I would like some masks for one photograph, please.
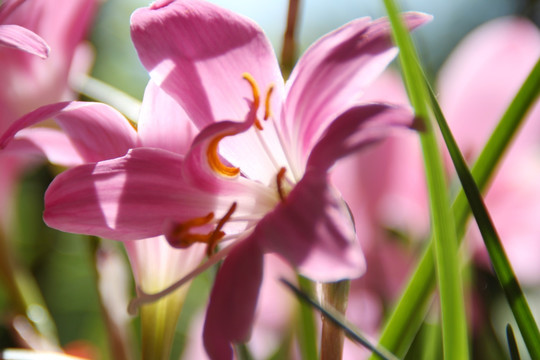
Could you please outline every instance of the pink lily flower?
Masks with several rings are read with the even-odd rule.
[[[89,234],[125,241],[165,235],[172,246],[184,248],[201,243],[206,246],[209,261],[191,273],[184,281],[226,256],[213,288],[207,313],[204,334],[205,347],[212,359],[228,359],[232,357],[231,343],[246,340],[249,335],[262,276],[263,254],[277,253],[301,273],[317,281],[333,281],[360,276],[364,271],[364,260],[347,207],[329,180],[329,171],[337,160],[360,150],[411,124],[413,117],[409,109],[382,104],[360,104],[359,95],[395,56],[396,50],[391,44],[389,23],[385,20],[358,19],[320,39],[303,55],[285,86],[274,53],[262,30],[250,20],[206,2],[168,0],[137,10],[132,17],[132,37],[142,63],[149,71],[153,82],[181,106],[197,130],[196,135],[185,156],[163,147],[163,143],[145,143],[141,127],[138,134],[125,122],[117,121],[117,114],[104,105],[75,103],[49,105],[21,118],[0,140],[5,145],[20,130],[51,116],[55,117],[73,142],[84,162],[96,162],[78,166],[59,175],[47,190],[44,218],[48,225],[64,231]],[[173,147],[183,132],[170,121],[176,113],[157,112],[155,133],[161,133]],[[411,13],[405,17],[412,29],[428,20],[426,15]]]
[[[47,158],[49,162],[62,166],[69,167],[116,158],[127,153],[130,149],[140,147],[158,148],[183,155],[187,152],[196,131],[181,107],[150,81],[145,92],[140,113],[137,130],[118,111],[104,104],[87,102],[65,102],[45,106],[23,117],[12,126],[0,141],[4,145],[10,143],[3,151],[8,154],[28,154]],[[204,245],[193,246],[188,249],[174,249],[169,246],[164,236],[157,236],[124,243],[138,290],[146,292],[156,292],[169,286],[199,264],[205,253]],[[152,330],[161,326],[159,339],[144,337],[144,347],[160,347],[169,346],[175,329],[176,322],[189,286],[184,286],[159,303],[155,304],[157,308],[164,307],[168,310],[167,318],[157,317],[148,324],[144,320],[144,325]],[[54,118],[63,131],[40,127],[22,128],[49,118]],[[174,137],[169,136],[173,131],[179,131]],[[68,143],[59,140],[64,138]],[[56,133],[63,136],[57,138]]]

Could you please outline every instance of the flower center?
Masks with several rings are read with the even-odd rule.
[[[243,77],[249,84],[252,90],[253,98],[246,120],[241,123],[226,123],[227,128],[211,137],[206,149],[206,156],[209,167],[217,175],[228,178],[234,178],[240,175],[240,168],[224,164],[219,154],[219,144],[222,139],[228,136],[233,136],[249,130],[253,125],[256,129],[256,134],[266,152],[273,158],[269,149],[260,133],[264,129],[257,116],[261,101],[259,88],[254,78],[249,73],[244,73]],[[217,245],[226,235],[222,228],[231,218],[238,204],[234,202],[224,216],[217,223],[214,212],[179,223],[174,224],[166,236],[170,245],[176,248],[186,248],[195,243],[206,243],[208,257],[213,253]],[[284,201],[291,188],[291,184],[286,177],[286,168],[278,166],[276,161],[272,161],[278,170],[275,182],[279,200]],[[270,107],[270,99],[274,86],[270,86],[266,94],[264,105],[264,114],[263,121],[269,119],[272,115]],[[212,230],[206,231],[214,225],[216,224]]]

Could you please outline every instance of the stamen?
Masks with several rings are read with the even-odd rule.
[[[223,164],[219,156],[218,149],[219,142],[225,137],[235,135],[238,133],[232,132],[219,135],[212,139],[207,149],[207,156],[209,165],[213,171],[226,177],[234,177],[240,174],[240,169],[236,167],[230,167]],[[252,110],[254,118],[254,124],[258,130],[264,130],[260,122],[256,117],[256,114],[260,104],[260,92],[257,84],[253,76],[248,73],[244,73],[243,78],[251,85],[253,96]]]
[[[245,80],[249,83],[252,88],[253,95],[254,101],[253,99],[252,111],[254,111],[254,114],[255,118],[254,123],[255,127],[259,130],[263,130],[263,128],[259,120],[256,116],[256,113],[259,107],[260,103],[260,91],[256,82],[252,75],[246,72],[242,75]]]
[[[265,109],[264,120],[266,120],[273,115],[270,107],[270,98],[274,88],[274,87],[273,83],[269,88],[266,95],[265,102]]]
[[[261,131],[263,130],[263,128],[259,120],[257,119],[255,119],[254,124],[257,129]]]
[[[253,109],[257,110],[259,108],[260,102],[260,92],[257,84],[255,80],[252,75],[246,72],[242,75],[244,79],[248,81],[248,82],[252,88],[253,96],[254,100],[253,101]]]
[[[284,190],[282,184],[285,176],[286,168],[284,167],[282,167],[279,171],[276,177],[276,181],[278,194],[282,202],[285,201],[286,195],[284,192]]]
[[[236,167],[230,167],[223,164],[219,158],[218,149],[219,142],[226,136],[235,135],[227,133],[216,137],[212,139],[207,149],[207,156],[209,165],[213,171],[226,177],[234,177],[240,174],[240,169]]]
[[[186,248],[195,243],[207,243],[207,248],[206,253],[210,258],[220,240],[224,238],[226,234],[222,230],[225,223],[229,221],[237,206],[237,202],[234,202],[226,213],[218,222],[214,230],[206,234],[194,234],[189,232],[194,227],[200,227],[208,224],[214,219],[214,213],[212,212],[205,216],[196,218],[177,224],[171,233],[166,238],[170,245],[176,248]]]
[[[211,212],[203,217],[194,218],[184,222],[176,225],[170,235],[167,236],[167,240],[172,247],[179,248],[186,248],[197,242],[202,243],[206,243],[209,237],[209,234],[194,234],[190,233],[190,230],[195,227],[199,227],[207,224],[214,218],[214,214],[215,213]]]
[[[225,232],[221,231],[226,222],[230,219],[235,210],[236,210],[237,204],[235,201],[231,206],[228,211],[224,216],[218,223],[214,231],[210,235],[207,240],[207,248],[206,252],[209,257],[212,255],[218,242],[225,236]]]

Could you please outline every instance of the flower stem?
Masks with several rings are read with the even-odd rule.
[[[140,308],[141,314],[142,350],[142,360],[169,360],[175,333],[176,326],[189,285],[188,283],[171,294],[151,304],[144,305]]]
[[[281,56],[281,64],[282,72],[287,75],[290,73],[295,63],[296,57],[296,39],[295,39],[297,24],[299,10],[300,0],[289,0],[289,5],[287,19],[287,24],[286,29],[284,34],[283,45]]]
[[[392,35],[400,50],[400,61],[410,100],[418,117],[424,121],[424,131],[420,132],[420,141],[424,158],[432,221],[432,227],[441,309],[444,359],[468,359],[468,348],[467,329],[464,298],[460,268],[455,224],[451,210],[443,164],[433,127],[428,107],[429,95],[412,41],[400,18],[397,4],[392,0],[383,0],[392,26]]]
[[[298,341],[302,359],[309,360],[318,360],[316,329],[314,315],[310,306],[302,302],[299,305],[299,317],[300,317],[298,333]],[[314,288],[314,284],[308,279],[298,275],[298,282],[302,291],[310,295],[313,293]]]
[[[342,328],[338,326],[330,319],[323,315],[322,316],[321,354],[321,360],[342,359],[344,340],[344,332]],[[344,315],[346,311],[348,302],[348,297],[350,286],[350,280],[344,280],[342,281],[322,284],[322,302],[324,307],[332,307],[340,313]]]
[[[118,272],[125,270],[123,267],[114,268],[115,263],[122,265],[118,252],[112,247],[106,247],[98,237],[90,237],[91,243],[91,254],[94,274],[96,281],[96,285],[99,296],[101,311],[108,339],[111,356],[116,360],[128,360],[133,358],[132,350],[132,343],[128,326],[129,320],[128,315],[126,310],[128,301],[127,284],[117,283],[112,285],[110,281],[125,280],[123,274]]]
[[[14,255],[3,228],[0,227],[0,275],[16,308],[17,313],[24,315],[38,333],[42,336],[52,345],[59,346],[58,338],[56,328],[37,284],[35,280],[28,270],[16,263]],[[39,313],[39,317],[34,315]]]

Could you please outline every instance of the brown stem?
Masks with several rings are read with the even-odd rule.
[[[342,358],[344,341],[344,333],[342,329],[334,324],[332,321],[324,316],[322,316],[321,354],[321,360],[338,360]],[[340,313],[345,314],[347,308],[349,288],[350,288],[350,281],[346,280],[338,281],[338,282],[322,284],[322,304],[324,308],[332,307]]]
[[[296,43],[295,36],[297,24],[300,0],[290,0],[289,5],[287,19],[287,24],[286,29],[284,35],[282,52],[281,57],[281,61],[282,71],[287,78],[294,65],[296,57]]]

